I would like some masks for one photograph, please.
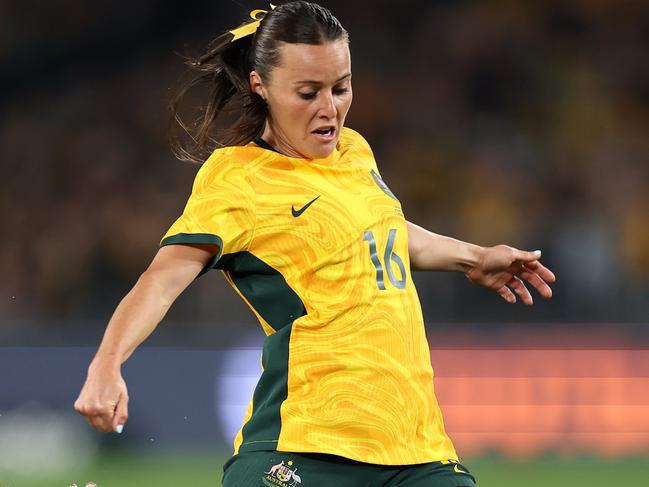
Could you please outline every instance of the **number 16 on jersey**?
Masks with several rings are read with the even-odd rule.
[[[399,289],[404,289],[406,285],[406,271],[402,260],[393,250],[396,238],[397,229],[390,229],[388,235],[386,247],[383,256],[383,260],[385,264],[385,269],[389,280],[392,285]],[[377,253],[376,240],[372,231],[370,230],[364,232],[363,238],[369,243],[370,258],[376,270],[377,285],[380,290],[385,290],[386,288],[384,281],[384,267]],[[398,266],[402,278],[397,279],[394,273],[392,263]]]

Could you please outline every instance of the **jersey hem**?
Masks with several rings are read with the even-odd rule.
[[[432,457],[428,460],[424,460],[413,463],[377,463],[365,461],[359,459],[344,455],[339,452],[327,449],[324,449],[316,451],[312,449],[301,449],[281,450],[276,447],[278,440],[260,440],[241,444],[233,457],[240,453],[259,451],[271,451],[293,453],[312,453],[333,455],[350,460],[362,463],[373,465],[398,466],[417,465],[435,462],[459,462],[459,458],[457,455],[453,456]]]

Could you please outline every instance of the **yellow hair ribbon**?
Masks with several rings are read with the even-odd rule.
[[[229,31],[234,37],[230,42],[236,41],[236,40],[241,38],[255,33],[258,28],[263,17],[259,18],[258,17],[259,14],[266,14],[269,12],[261,9],[257,9],[250,12],[250,17],[255,21]],[[270,3],[271,10],[275,10],[276,6]]]

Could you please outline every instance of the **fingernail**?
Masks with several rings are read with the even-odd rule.
[[[116,426],[115,431],[116,433],[121,434],[123,430],[124,427],[125,426],[120,424]]]
[[[541,256],[542,251],[540,250],[535,250],[533,253],[537,256]]]

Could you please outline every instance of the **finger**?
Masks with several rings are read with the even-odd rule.
[[[556,277],[553,272],[546,267],[539,261],[532,262],[526,262],[524,265],[538,273],[541,278],[545,281],[551,283],[556,281]]]
[[[94,415],[87,418],[92,427],[98,431],[106,433],[112,431],[110,418],[105,415]]]
[[[128,418],[128,396],[124,394],[120,398],[115,410],[115,414],[112,421],[112,431],[119,433],[121,433],[126,422]]]
[[[541,256],[541,251],[539,250],[534,251],[530,252],[531,251],[525,251],[514,249],[513,256],[516,260],[527,262],[537,261]]]
[[[537,291],[543,297],[547,299],[552,298],[552,290],[548,284],[536,273],[525,268],[519,274],[520,277],[528,281]]]
[[[496,290],[498,294],[509,303],[514,303],[516,302],[516,298],[513,292],[506,286],[503,286]]]
[[[508,286],[511,288],[520,296],[523,303],[529,306],[533,304],[533,299],[531,295],[521,279],[515,276],[509,281]]]
[[[114,415],[115,408],[108,405],[103,405],[99,403],[78,401],[75,407],[87,420],[91,425],[91,426],[99,431],[106,432],[111,431],[111,421]]]
[[[508,283],[515,274],[520,271],[520,268],[515,268],[513,267],[503,272],[499,273],[493,283],[489,287],[493,289],[499,290]]]

